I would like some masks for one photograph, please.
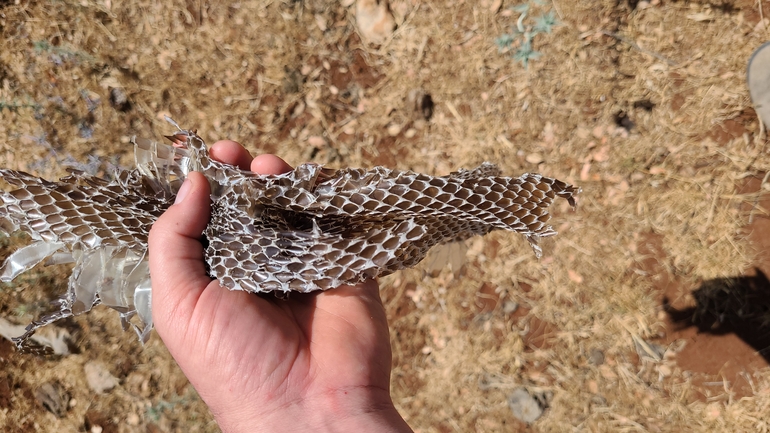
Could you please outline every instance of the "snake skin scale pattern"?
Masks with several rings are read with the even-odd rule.
[[[76,171],[54,183],[19,171],[0,169],[0,177],[16,189],[0,192],[0,233],[26,232],[34,241],[11,254],[0,269],[0,281],[7,282],[39,263],[75,263],[66,294],[57,301],[59,310],[29,325],[25,334],[14,339],[20,349],[37,328],[66,317],[83,313],[100,303],[119,311],[124,329],[132,325],[144,343],[152,330],[151,295],[147,240],[152,223],[170,206],[189,171],[203,172],[212,187],[212,217],[203,235],[209,275],[229,289],[253,292],[311,292],[359,282],[416,265],[434,245],[462,240],[500,229],[523,233],[539,256],[538,238],[557,234],[548,224],[548,208],[557,196],[567,199],[573,207],[579,189],[561,181],[535,174],[525,174],[517,178],[501,177],[497,166],[488,163],[440,177],[383,168],[331,170],[315,164],[303,164],[283,175],[258,175],[212,160],[202,139],[194,131],[178,129],[168,145],[144,139],[134,139],[136,169],[118,172],[112,182]]]

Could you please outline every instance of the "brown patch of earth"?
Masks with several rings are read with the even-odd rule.
[[[751,108],[747,108],[742,111],[734,118],[725,120],[721,123],[715,124],[709,131],[706,136],[718,144],[723,146],[728,144],[732,140],[739,138],[750,131],[755,131],[759,129],[756,124],[757,118],[756,112]]]
[[[551,347],[550,339],[554,336],[557,330],[555,325],[530,314],[530,309],[520,305],[510,314],[520,329],[528,329],[527,333],[522,336],[525,344],[525,352],[531,352],[540,349],[546,349]],[[528,284],[523,282],[519,282],[520,295],[525,296],[532,291],[532,287]],[[529,298],[532,302],[538,301]]]
[[[7,376],[0,377],[0,410],[6,410],[10,409],[13,395],[11,391],[12,385],[11,378]]]
[[[770,197],[765,196],[755,205],[754,216],[745,228],[748,239],[759,253],[755,265],[741,276],[703,281],[695,290],[667,266],[668,258],[663,248],[663,236],[652,232],[644,234],[638,243],[638,251],[643,258],[639,263],[639,269],[649,276],[657,293],[660,304],[667,313],[662,344],[667,345],[683,340],[686,344],[676,355],[676,363],[684,371],[692,373],[691,381],[695,393],[694,398],[704,401],[729,389],[736,398],[753,395],[752,378],[755,372],[770,366],[770,283],[765,275],[770,271],[770,218],[766,210],[770,208]],[[761,187],[761,178],[751,178],[738,188],[741,194],[757,193]],[[741,210],[748,213],[752,206],[744,204]]]
[[[376,151],[376,155],[367,149],[362,149],[362,153],[367,160],[372,161],[372,164],[379,166],[392,167],[398,167],[400,162],[401,163],[409,158],[409,151],[403,144],[398,142],[396,137],[389,136],[386,131],[382,131],[381,135],[375,138],[373,146]]]
[[[761,11],[767,11],[770,6],[770,1],[766,0],[754,1],[756,0],[739,0],[730,6],[735,10],[741,11],[743,14],[747,24],[753,27],[758,24],[761,18],[766,18],[767,16]]]
[[[483,282],[475,295],[473,308],[470,312],[473,316],[472,321],[478,323],[486,322],[494,315],[502,314],[507,315],[512,319],[518,329],[527,331],[522,337],[525,344],[525,352],[531,352],[540,349],[545,349],[551,346],[549,339],[556,332],[556,327],[550,323],[530,314],[531,309],[510,300],[501,299],[501,293],[496,290],[497,286],[492,283]],[[525,295],[533,289],[529,284],[520,282],[520,294]],[[504,337],[502,330],[493,328],[489,331],[501,341]],[[528,301],[535,301],[528,298]]]
[[[85,431],[100,431],[103,433],[116,433],[119,431],[117,426],[113,421],[110,416],[102,412],[90,410],[85,414],[84,425]]]

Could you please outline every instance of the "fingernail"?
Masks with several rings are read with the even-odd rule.
[[[191,188],[191,184],[192,182],[188,179],[186,179],[178,191],[175,200],[174,204],[176,204],[181,203],[189,192]]]

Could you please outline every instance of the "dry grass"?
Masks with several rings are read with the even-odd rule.
[[[237,139],[255,152],[277,152],[293,164],[311,160],[335,166],[389,166],[440,174],[488,160],[498,163],[509,174],[535,170],[582,186],[579,212],[558,205],[554,221],[560,236],[544,242],[545,257],[538,261],[522,240],[502,232],[471,242],[464,274],[425,278],[420,268],[384,279],[383,292],[391,322],[394,351],[393,394],[398,408],[413,428],[421,432],[510,431],[526,427],[512,417],[505,397],[519,385],[550,395],[549,408],[533,427],[538,431],[767,431],[770,390],[767,368],[759,372],[754,394],[736,400],[727,389],[707,403],[694,398],[691,377],[665,360],[638,359],[633,338],[654,341],[664,330],[662,311],[650,278],[640,270],[639,238],[651,231],[662,235],[668,270],[690,285],[706,279],[739,275],[754,261],[755,253],[739,231],[748,218],[737,206],[756,197],[736,193],[735,185],[745,177],[770,170],[770,161],[745,87],[744,72],[749,53],[769,36],[760,25],[756,1],[737,1],[732,9],[712,4],[667,2],[635,10],[608,0],[554,3],[560,27],[534,41],[543,56],[525,68],[497,50],[493,40],[516,22],[507,2],[493,12],[492,1],[423,2],[419,0],[390,2],[400,28],[381,47],[366,46],[356,34],[353,12],[336,2],[250,1],[217,5],[200,2],[85,2],[0,2],[0,166],[59,176],[67,156],[84,163],[93,154],[104,164],[131,164],[130,136],[160,137],[171,130],[161,117],[168,113],[183,126],[196,127],[206,140]],[[80,353],[60,360],[44,360],[11,353],[0,357],[13,397],[0,420],[2,430],[76,431],[93,422],[118,431],[216,431],[216,426],[156,337],[144,350],[103,311],[78,318]],[[63,275],[51,274],[37,287],[30,282],[1,289],[0,315],[12,316],[19,305],[28,305],[23,321],[44,310],[43,301],[62,291]],[[36,406],[31,390],[49,380],[59,381],[78,402],[62,420]],[[122,385],[107,396],[91,395],[82,376],[82,365],[90,359],[104,359]],[[407,96],[416,87],[430,93],[437,106],[430,122],[414,122]],[[131,103],[122,110],[110,103],[110,89],[119,87]],[[629,132],[615,123],[620,111],[636,124]],[[602,351],[605,363],[589,363],[591,351]]]

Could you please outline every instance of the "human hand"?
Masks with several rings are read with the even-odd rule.
[[[152,227],[149,238],[150,266],[153,287],[152,306],[154,325],[170,352],[225,432],[258,431],[368,431],[411,431],[394,407],[389,392],[391,353],[387,321],[376,281],[370,280],[354,286],[344,286],[325,292],[306,294],[291,294],[287,300],[227,290],[206,275],[200,238],[210,216],[209,186],[202,174],[191,172],[178,194],[176,203],[165,212]],[[274,155],[262,155],[253,159],[240,144],[230,141],[219,141],[211,148],[210,155],[218,160],[263,174],[278,174],[291,170],[290,166]]]

